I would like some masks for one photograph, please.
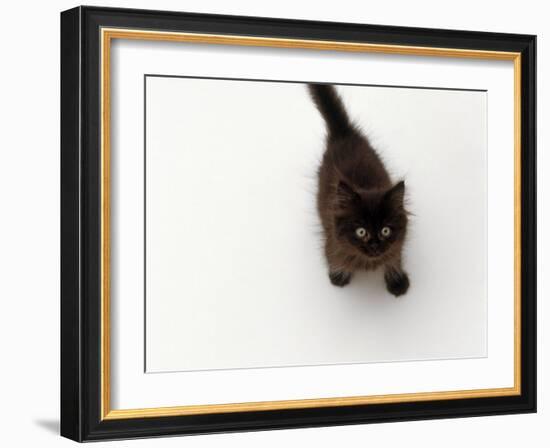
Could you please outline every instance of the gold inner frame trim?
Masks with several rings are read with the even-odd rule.
[[[169,32],[149,31],[133,29],[101,28],[101,220],[101,398],[101,420],[192,415],[219,413],[343,406],[373,404],[510,396],[521,394],[521,198],[521,53],[462,49],[312,40]],[[514,387],[449,391],[342,397],[200,405],[127,409],[111,409],[110,326],[110,128],[110,51],[112,39],[122,39],[265,47],[335,51],[379,53],[405,55],[483,59],[513,61],[514,65]]]

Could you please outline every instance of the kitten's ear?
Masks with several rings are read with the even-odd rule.
[[[337,184],[336,199],[337,205],[342,208],[345,208],[357,201],[359,198],[359,196],[352,187],[343,181],[339,181],[338,186]]]
[[[404,203],[405,183],[404,181],[401,181],[387,191],[384,196],[385,201],[395,208],[403,208]]]

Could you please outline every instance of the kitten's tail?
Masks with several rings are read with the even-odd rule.
[[[340,97],[332,85],[320,84],[309,84],[309,91],[313,101],[323,117],[326,123],[330,137],[344,136],[351,132],[353,128],[343,103]]]

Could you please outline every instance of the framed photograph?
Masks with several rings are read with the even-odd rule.
[[[61,434],[80,441],[536,412],[536,321],[535,36],[89,7],[79,7],[61,13]]]

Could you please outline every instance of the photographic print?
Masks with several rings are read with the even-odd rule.
[[[88,7],[78,7],[61,14],[61,313],[61,435],[81,441],[536,412],[536,347],[535,36]]]
[[[149,75],[145,77],[146,319],[146,372],[151,372],[484,357],[486,353],[487,301],[487,187],[487,92],[406,87],[315,84],[253,80],[206,79]]]

